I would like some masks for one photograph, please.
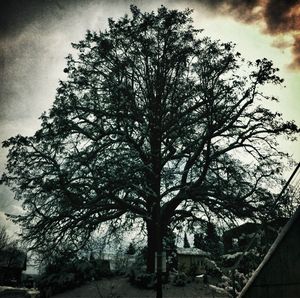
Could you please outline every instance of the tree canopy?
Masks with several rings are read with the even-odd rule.
[[[271,61],[264,58],[253,62],[246,62],[231,43],[224,43],[202,36],[202,31],[192,27],[191,11],[169,10],[162,6],[155,12],[141,12],[136,6],[131,6],[131,15],[115,20],[109,19],[108,29],[100,32],[87,31],[85,38],[72,46],[77,50],[77,54],[68,56],[65,72],[69,78],[60,82],[54,103],[50,110],[41,116],[41,128],[32,136],[15,136],[4,142],[4,146],[9,148],[7,170],[1,179],[14,190],[17,199],[22,200],[25,212],[16,219],[23,228],[23,236],[36,250],[54,248],[65,242],[77,245],[84,243],[102,222],[112,222],[117,225],[140,219],[147,225],[148,237],[152,239],[147,245],[158,245],[157,251],[161,248],[161,239],[170,223],[187,218],[205,219],[207,214],[226,220],[238,218],[258,217],[267,214],[275,200],[267,188],[280,179],[282,163],[288,155],[277,149],[277,137],[282,136],[293,139],[298,129],[294,123],[283,121],[281,114],[267,109],[263,103],[277,99],[263,93],[262,86],[283,83]]]
[[[211,254],[215,259],[219,257],[222,253],[221,238],[217,232],[216,227],[213,223],[207,221],[205,229],[201,231],[201,230],[194,234],[194,247],[198,248],[211,253]]]

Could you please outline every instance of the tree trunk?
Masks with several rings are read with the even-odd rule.
[[[147,271],[150,273],[155,273],[155,261],[156,243],[156,237],[155,224],[154,224],[151,222],[147,222]]]
[[[158,219],[155,223],[151,222],[147,222],[147,271],[150,273],[156,273],[157,281],[156,292],[156,298],[162,298],[162,261],[163,243],[162,239],[163,237],[163,233],[161,225]],[[155,266],[155,260],[156,262],[156,269]]]
[[[161,178],[162,162],[161,158],[162,144],[162,125],[161,96],[163,93],[163,89],[161,77],[160,67],[158,67],[155,85],[156,92],[153,90],[149,90],[151,95],[150,102],[150,111],[151,111],[149,119],[150,134],[149,134],[151,153],[151,172],[149,181],[149,185],[154,195],[150,200],[151,204],[153,230],[150,233],[154,232],[154,245],[157,258],[156,259],[156,273],[157,279],[156,298],[162,298],[162,237],[161,222],[162,224],[161,215]],[[152,243],[151,246],[152,251]]]
[[[147,222],[147,271],[150,273],[156,273],[157,279],[157,285],[156,289],[157,293],[157,298],[162,298],[162,261],[163,243],[162,238],[163,240],[164,231],[162,228],[159,218],[155,223],[151,222]],[[155,269],[155,258],[156,260],[156,267]]]
[[[157,262],[157,270],[156,268],[157,274],[157,281],[156,294],[156,298],[162,298],[162,254],[163,250],[162,231],[161,222],[158,220],[156,223],[156,242]]]

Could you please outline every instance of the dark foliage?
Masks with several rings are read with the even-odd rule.
[[[184,235],[184,248],[190,248],[190,246],[187,236],[186,232]]]
[[[205,226],[205,228],[203,232],[199,232],[194,234],[194,246],[197,248],[201,249],[210,253],[214,259],[218,258],[222,253],[223,252],[221,239],[217,232],[215,224],[211,222],[206,222],[204,226]]]
[[[173,284],[176,286],[181,286],[179,287],[185,286],[188,280],[188,279],[187,275],[183,272],[180,272],[176,273],[173,279]]]
[[[128,247],[126,253],[126,254],[133,255],[136,253],[136,249],[133,243],[131,242]]]
[[[103,277],[109,277],[113,275],[110,269],[109,261],[103,260],[95,260],[89,261],[85,259],[67,258],[65,254],[64,256],[58,256],[50,261],[50,263],[46,265],[44,272],[38,281],[38,287],[42,295],[42,296],[49,297],[46,295],[51,295],[59,293],[77,287],[81,285],[87,281],[91,281],[93,279],[97,280]]]

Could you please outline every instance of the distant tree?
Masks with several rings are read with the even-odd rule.
[[[1,225],[0,226],[0,250],[4,249],[5,248],[9,245],[9,239],[5,226]]]
[[[133,243],[131,241],[127,249],[126,254],[133,255],[135,254],[136,250],[136,249]]]
[[[222,253],[222,248],[221,239],[216,230],[216,226],[213,223],[209,222],[207,224],[206,236],[205,239],[207,250],[207,251],[211,253],[213,257],[219,257]]]
[[[217,232],[215,224],[211,222],[206,222],[204,226],[204,229],[194,234],[194,245],[195,247],[211,253],[214,258],[219,257],[222,253],[222,244],[221,239]]]
[[[187,236],[186,232],[184,235],[184,248],[190,248],[190,246]]]
[[[96,259],[93,252],[91,252],[89,257],[89,261],[93,263],[93,261],[94,263]]]
[[[24,250],[24,248],[22,247],[17,239],[13,239],[9,237],[6,226],[0,223],[0,250]]]
[[[176,249],[177,245],[176,247],[176,235],[173,230],[169,227],[168,226],[166,233],[166,234],[163,240],[164,242],[164,248],[167,249]]]
[[[169,227],[168,226],[166,233],[166,234],[163,239],[163,246],[166,253],[167,270],[168,272],[174,269],[177,269],[177,250],[176,239],[176,235],[173,230]]]
[[[204,238],[204,234],[200,232],[198,232],[194,234],[194,247],[205,251],[207,250],[207,248]]]
[[[22,200],[26,212],[15,219],[23,228],[23,237],[37,251],[54,250],[61,243],[67,242],[75,248],[81,247],[102,222],[107,222],[116,229],[136,220],[145,223],[148,239],[148,270],[154,272],[154,254],[158,251],[158,277],[161,269],[162,240],[170,224],[188,218],[199,218],[208,214],[226,220],[234,220],[238,218],[258,217],[276,212],[273,198],[265,188],[280,180],[282,164],[288,155],[278,150],[276,137],[283,136],[293,140],[298,129],[293,122],[284,122],[280,114],[271,111],[264,107],[264,103],[275,99],[263,93],[261,86],[281,84],[282,80],[277,75],[272,63],[265,58],[247,64],[231,43],[223,43],[200,36],[200,31],[193,28],[189,9],[182,12],[160,7],[157,12],[143,13],[136,6],[131,6],[131,17],[126,16],[117,21],[110,19],[108,29],[103,32],[87,32],[85,39],[72,46],[79,51],[76,56],[68,56],[65,71],[69,77],[60,83],[54,104],[48,113],[43,114],[41,127],[32,137],[16,136],[4,142],[4,146],[9,148],[7,172],[1,179],[14,190],[16,199]]]
[[[13,279],[17,284],[15,285],[19,286],[21,282],[21,274],[17,274],[26,268],[26,258],[27,258],[26,254],[23,250],[18,244],[16,240],[12,240],[8,235],[6,227],[0,223],[0,260],[1,264],[0,275],[0,285],[10,285]]]

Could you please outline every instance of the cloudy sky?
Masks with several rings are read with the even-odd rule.
[[[83,38],[86,30],[102,30],[106,28],[108,17],[118,18],[129,12],[129,6],[132,2],[143,10],[151,11],[162,5],[175,9],[193,8],[194,27],[204,29],[204,34],[225,41],[232,41],[237,44],[237,48],[246,59],[253,60],[259,58],[266,57],[273,60],[276,66],[280,68],[280,74],[285,80],[284,86],[267,90],[281,99],[280,103],[273,108],[283,113],[284,119],[293,120],[300,126],[300,0],[198,0],[190,1],[168,0],[160,1],[70,0],[0,0],[0,133],[0,142],[15,134],[32,135],[38,128],[40,123],[38,119],[42,112],[48,109],[53,102],[59,79],[64,79],[65,58],[71,50],[70,42],[76,42]],[[0,220],[6,223],[12,232],[13,228],[5,219],[4,213],[18,213],[22,209],[13,199],[13,195],[5,186],[0,186]],[[282,144],[289,153],[293,154],[296,161],[300,161],[300,140],[291,145]],[[6,151],[0,148],[0,174],[5,169]]]

